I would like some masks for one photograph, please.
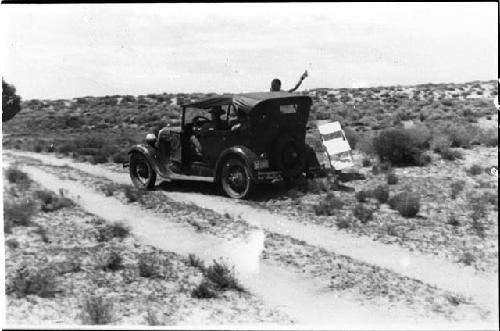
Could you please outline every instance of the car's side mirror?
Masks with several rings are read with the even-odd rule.
[[[156,135],[152,133],[150,133],[146,135],[146,143],[151,146],[154,147],[156,140]]]

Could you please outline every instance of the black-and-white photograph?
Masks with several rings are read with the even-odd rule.
[[[498,243],[498,2],[410,2],[145,3],[27,3],[6,1],[0,5],[0,67],[2,79],[2,207],[3,211],[1,301],[2,328],[100,329],[104,328],[277,330],[499,330]]]

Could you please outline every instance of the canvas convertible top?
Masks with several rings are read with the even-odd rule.
[[[279,99],[283,100],[285,104],[288,103],[306,102],[311,103],[311,98],[307,96],[299,95],[286,92],[252,92],[254,93],[231,94],[227,94],[204,99],[196,102],[182,105],[185,107],[189,107],[207,109],[216,106],[221,106],[233,104],[247,113],[260,103],[268,100]]]

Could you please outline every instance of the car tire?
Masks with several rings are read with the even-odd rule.
[[[237,199],[242,199],[248,197],[254,190],[255,183],[252,177],[251,171],[245,162],[239,158],[228,158],[222,165],[220,177],[220,181],[222,189],[227,196]]]
[[[306,165],[306,157],[305,144],[296,137],[289,134],[284,134],[277,139],[272,155],[274,156],[274,163],[278,169],[282,172],[284,178],[292,181],[294,180],[303,173]]]
[[[132,153],[130,157],[129,171],[132,182],[134,185],[136,187],[143,190],[151,190],[154,188],[156,180],[156,173],[152,167],[146,156],[140,153]]]

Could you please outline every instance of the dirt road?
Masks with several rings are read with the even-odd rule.
[[[221,256],[234,265],[241,280],[250,290],[271,305],[280,307],[300,324],[309,325],[334,325],[338,327],[361,328],[400,328],[409,324],[420,328],[453,327],[491,327],[493,322],[497,319],[498,289],[495,275],[477,273],[471,268],[463,267],[428,256],[418,255],[396,246],[388,246],[360,237],[355,237],[316,225],[303,225],[267,211],[259,210],[223,197],[181,192],[158,192],[175,201],[190,202],[221,214],[227,213],[239,217],[254,228],[248,235],[232,240],[225,240],[203,233],[195,232],[189,226],[165,221],[165,217],[132,205],[126,205],[112,197],[106,197],[78,182],[62,179],[34,165],[24,162],[20,165],[34,180],[51,190],[65,189],[74,200],[86,210],[105,219],[126,221],[132,228],[134,235],[144,242],[162,249],[183,254],[194,253],[208,261]],[[490,312],[488,320],[482,320],[466,306],[461,310],[459,321],[452,321],[438,314],[427,316],[419,314],[403,305],[391,305],[391,309],[387,309],[380,300],[378,304],[363,304],[345,294],[341,295],[324,288],[324,284],[318,280],[279,266],[261,258],[267,232],[293,238],[324,250],[349,257],[367,264],[388,269],[392,273],[410,278],[438,288],[472,298],[475,306]],[[128,175],[98,166],[75,162],[69,159],[59,159],[49,155],[15,151],[4,151],[4,164],[23,158],[41,161],[46,166],[64,166],[121,184],[129,184]]]

